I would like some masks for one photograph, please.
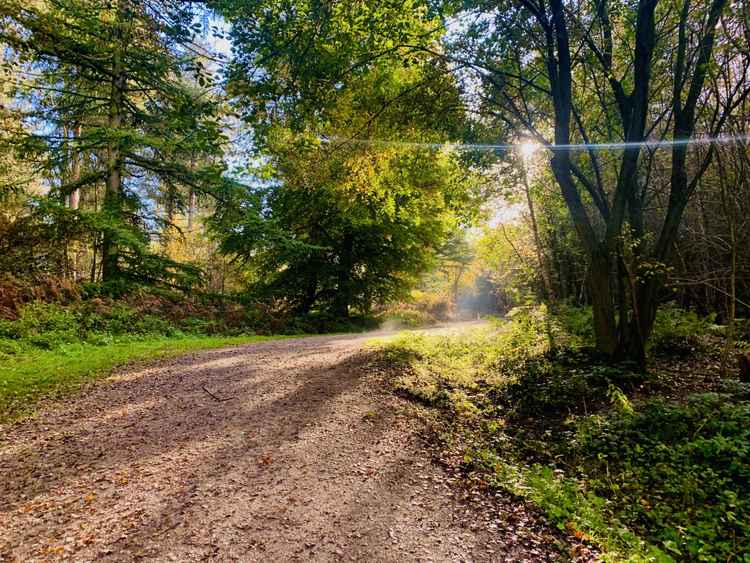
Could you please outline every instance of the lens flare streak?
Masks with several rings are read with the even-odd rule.
[[[551,151],[568,150],[576,151],[603,150],[623,150],[641,147],[652,149],[668,148],[677,146],[724,144],[735,144],[750,142],[750,135],[721,135],[713,137],[704,136],[687,139],[665,140],[646,140],[639,142],[621,142],[566,144],[557,145],[553,144],[542,144],[534,145],[540,149],[546,149]],[[325,143],[358,144],[403,147],[435,149],[447,149],[461,151],[480,151],[505,152],[519,149],[529,143],[509,144],[474,144],[452,143],[426,143],[370,139],[349,139],[338,137],[321,137],[320,141]]]

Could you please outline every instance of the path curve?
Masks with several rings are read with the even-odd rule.
[[[366,368],[361,346],[371,335],[347,335],[273,341],[196,353],[122,371],[32,418],[0,429],[0,561],[435,561],[545,561],[555,552],[538,539],[523,539],[528,515],[521,508],[515,515],[483,503],[458,500],[449,475],[433,463],[420,441],[411,405],[386,393],[376,374]]]

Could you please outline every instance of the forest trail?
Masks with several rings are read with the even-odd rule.
[[[373,371],[366,369],[367,357],[361,350],[372,334],[282,340],[196,353],[124,370],[32,418],[0,429],[0,561],[72,560],[77,561],[543,561],[553,557],[552,536],[524,506],[510,501],[461,500],[446,471],[433,463],[419,436],[420,426],[409,403],[389,394]]]

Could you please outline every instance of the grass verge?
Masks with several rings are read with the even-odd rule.
[[[714,352],[692,344],[701,342],[700,330],[691,330],[688,339],[673,327],[697,323],[671,312],[681,323],[663,323],[666,328],[660,336],[666,350],[677,352],[680,361],[655,356],[650,373],[640,373],[628,364],[609,365],[588,348],[586,335],[571,329],[576,318],[559,319],[540,309],[529,309],[494,327],[452,336],[410,335],[385,344],[381,356],[385,367],[394,366],[393,386],[397,392],[432,408],[436,416],[434,436],[445,459],[480,488],[503,489],[528,499],[544,510],[552,524],[601,550],[600,561],[750,561],[750,388],[735,379],[717,377]],[[680,374],[679,381],[662,373],[666,366]],[[687,392],[674,397],[674,388],[683,388]],[[673,343],[689,342],[689,349]]]
[[[144,361],[176,355],[191,351],[258,342],[286,337],[280,336],[268,336],[247,335],[243,336],[192,336],[170,337],[159,336],[130,338],[126,337],[114,338],[106,346],[82,342],[64,344],[50,350],[31,349],[20,354],[4,358],[0,363],[0,423],[8,422],[29,414],[40,400],[71,392],[86,382],[109,374],[111,370],[133,361]]]

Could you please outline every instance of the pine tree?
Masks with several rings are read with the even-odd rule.
[[[18,132],[14,141],[23,155],[35,163],[38,172],[50,179],[50,197],[73,204],[80,200],[80,190],[104,191],[93,225],[98,234],[102,279],[107,282],[122,277],[152,277],[154,261],[149,252],[150,233],[163,218],[157,215],[153,199],[169,191],[169,197],[178,208],[185,205],[180,193],[219,194],[225,182],[221,165],[194,166],[195,162],[213,162],[222,152],[223,137],[219,102],[210,92],[210,78],[191,50],[196,15],[187,3],[159,0],[140,2],[132,0],[62,0],[27,3],[14,0],[0,0],[0,15],[7,23],[0,32],[0,41],[7,43],[21,59],[27,78],[17,92],[24,100],[26,131]]]

